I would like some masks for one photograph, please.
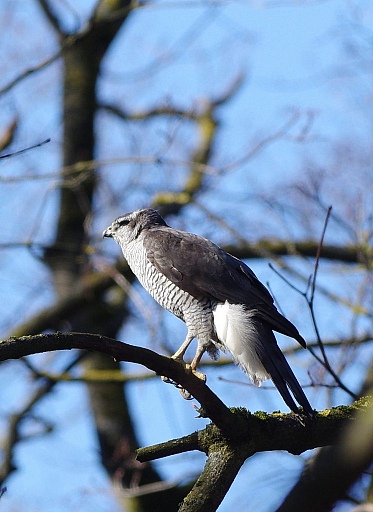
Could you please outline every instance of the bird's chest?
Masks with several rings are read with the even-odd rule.
[[[196,300],[189,294],[181,289],[160,272],[156,268],[146,257],[146,252],[136,245],[126,247],[124,255],[127,260],[130,267],[142,285],[157,302],[164,308],[183,320],[185,320],[185,311],[195,307]]]

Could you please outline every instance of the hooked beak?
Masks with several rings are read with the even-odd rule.
[[[110,225],[106,230],[104,230],[102,234],[103,238],[106,237],[113,237],[112,229]]]

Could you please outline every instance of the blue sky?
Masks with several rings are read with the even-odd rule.
[[[300,227],[281,224],[275,211],[271,215],[246,199],[252,194],[277,190],[279,199],[287,199],[286,184],[301,177],[304,158],[325,167],[331,158],[331,145],[335,139],[364,133],[367,127],[366,104],[371,76],[342,51],[347,40],[363,36],[357,24],[372,28],[373,8],[369,2],[319,1],[295,2],[279,0],[271,2],[217,2],[213,4],[197,2],[163,2],[135,11],[112,47],[103,67],[99,96],[134,110],[169,102],[185,108],[195,106],[201,98],[218,96],[243,71],[247,78],[237,95],[219,113],[222,123],[213,160],[217,167],[237,159],[265,136],[275,132],[296,112],[300,113],[288,139],[275,142],[235,172],[227,176],[205,202],[216,212],[222,213],[247,236],[285,234],[291,229],[298,234]],[[48,436],[23,443],[17,449],[18,470],[9,479],[7,492],[1,499],[2,512],[65,510],[116,511],[115,498],[98,463],[99,454],[84,388],[78,384],[61,385],[40,406],[40,413],[64,425]],[[59,71],[61,64],[57,62],[0,98],[3,125],[17,113],[21,119],[15,150],[51,137],[51,144],[0,164],[0,177],[40,174],[59,170],[61,126]],[[55,181],[19,183],[0,183],[0,212],[5,242],[51,242],[57,209]],[[3,36],[0,44],[1,88],[18,73],[52,55],[58,46],[32,1],[0,1],[6,16],[0,18]],[[129,398],[142,443],[149,444],[189,433],[205,423],[196,419],[190,403],[181,400],[174,388],[155,381],[131,384]],[[2,336],[7,335],[18,318],[17,312],[27,304],[31,315],[54,300],[47,270],[25,249],[3,249],[0,253]],[[301,467],[298,459],[284,453],[276,455],[276,471],[269,454],[254,457],[241,472],[219,511],[223,512],[249,502],[259,512],[269,512]],[[146,128],[146,138],[137,141],[144,125],[126,128],[100,113],[98,157],[128,156],[135,149],[143,155],[152,154],[165,144],[165,133],[179,128],[169,120]],[[208,370],[208,381],[229,405],[249,405],[253,409],[286,409],[276,393],[239,385],[222,384],[220,371]],[[281,302],[286,300],[286,312],[303,325],[307,336],[313,332],[300,297],[286,290],[264,263],[251,262],[254,269],[265,283],[268,279]],[[17,405],[32,386],[25,375],[21,382],[12,383],[12,375],[20,373],[18,363],[10,364],[1,378],[4,395],[9,397],[0,408],[4,415]],[[181,478],[201,469],[204,457],[198,454],[188,454],[159,462],[159,468],[167,478]],[[97,240],[104,227],[122,212],[119,205],[102,197],[95,226],[97,249],[108,255],[119,255],[118,247]],[[149,200],[168,174],[143,165],[135,168],[149,189],[136,191],[128,201],[134,208]],[[184,325],[161,313],[151,300],[144,297],[155,326],[165,320],[161,334],[171,345],[184,337]],[[207,226],[198,210],[187,211],[185,227],[225,243],[230,235],[215,225]],[[349,317],[340,309],[327,310],[323,301],[317,305],[323,313],[322,328],[336,335],[348,325]],[[103,170],[103,175],[114,187],[134,182],[131,163]],[[170,155],[188,154],[195,136],[192,130],[185,130],[170,151]],[[122,339],[142,344],[143,320],[138,317],[136,322],[122,331]],[[65,25],[72,29],[94,2],[71,2],[79,17],[72,11]],[[307,380],[307,357],[289,358],[296,374]],[[333,178],[331,174],[326,199],[333,198],[335,209],[346,208],[345,196],[333,197]],[[245,381],[245,377],[235,366],[224,371],[224,378]],[[351,184],[348,174],[337,176],[350,190],[361,187],[358,176]],[[311,117],[313,121],[305,144],[295,141]],[[328,278],[328,268],[322,271],[330,286],[340,288],[339,277]],[[345,276],[346,294],[356,285],[355,276]],[[310,390],[311,403],[321,407],[323,397]],[[183,180],[185,170],[176,168],[174,184]],[[330,239],[344,236],[336,229],[331,229]],[[64,14],[68,2],[55,3]],[[150,345],[154,341],[149,334],[144,340]],[[254,216],[246,223],[248,210]],[[336,311],[341,323],[335,326]],[[276,490],[268,496],[267,486]],[[232,205],[231,196],[239,198]],[[31,421],[25,428],[35,428]]]

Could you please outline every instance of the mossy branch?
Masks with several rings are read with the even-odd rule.
[[[204,429],[187,436],[171,440],[167,442],[143,448],[137,449],[137,459],[141,462],[145,462],[184,452],[188,446],[190,450],[197,450],[208,453],[212,444],[238,444],[248,457],[256,453],[265,451],[284,450],[297,455],[314,448],[326,446],[332,444],[347,422],[353,418],[357,411],[364,411],[369,405],[369,398],[363,398],[348,406],[340,406],[318,412],[315,419],[305,419],[303,425],[293,414],[277,413],[268,414],[263,412],[259,412],[252,414],[244,408],[235,409],[231,410],[240,424],[240,430],[228,439],[213,425],[209,425]]]
[[[365,397],[350,406],[341,406],[318,413],[316,419],[306,420],[305,426],[296,420],[292,414],[268,414],[260,412],[253,415],[242,409],[232,411],[241,421],[242,430],[236,439],[226,439],[214,425],[209,425],[205,429],[179,439],[175,439],[168,442],[137,450],[137,459],[143,462],[170,455],[190,450],[199,450],[206,453],[207,459],[204,469],[196,483],[179,508],[179,512],[211,512],[217,509],[230,487],[233,481],[246,459],[257,453],[262,451],[285,450],[294,454],[299,454],[309,449],[324,446],[330,447],[345,429],[346,423],[349,428],[356,413],[365,415],[371,401]],[[297,506],[303,501],[302,496],[297,495]],[[295,507],[288,510],[294,512],[300,509]]]

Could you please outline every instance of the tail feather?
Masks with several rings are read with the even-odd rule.
[[[263,324],[259,321],[253,320],[259,337],[262,341],[259,345],[259,357],[285,402],[292,411],[298,414],[299,410],[289,391],[290,390],[299,404],[309,416],[313,417],[314,413],[310,404],[305,394],[288,363],[277,344],[276,339],[271,329]]]
[[[222,343],[232,354],[235,359],[244,369],[254,384],[260,385],[262,381],[271,378],[286,404],[294,413],[299,414],[299,409],[289,391],[291,391],[297,401],[308,415],[313,417],[314,413],[308,400],[289,365],[277,344],[276,339],[270,327],[256,317],[256,312],[247,310],[241,305],[232,304],[226,303],[217,307],[214,313],[214,319],[217,336]]]

